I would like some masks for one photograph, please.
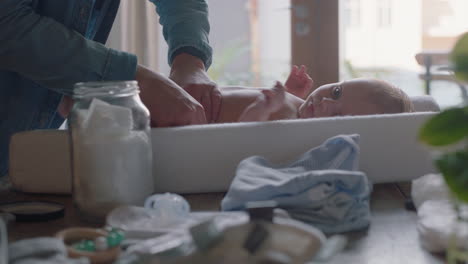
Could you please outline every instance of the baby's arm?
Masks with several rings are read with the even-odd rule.
[[[278,81],[275,86],[271,89],[262,90],[262,96],[258,97],[253,103],[246,108],[239,118],[239,122],[265,121],[269,120],[270,114],[274,113],[280,109],[283,105],[285,100],[286,94],[285,87]]]
[[[312,90],[313,86],[313,81],[311,77],[307,73],[307,68],[303,65],[299,68],[298,66],[294,65],[288,78],[285,84],[287,92],[288,92],[302,99],[306,99]]]

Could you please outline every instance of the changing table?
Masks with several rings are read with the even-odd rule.
[[[399,264],[403,263],[422,264],[435,264],[444,263],[444,256],[429,253],[421,248],[416,228],[417,214],[413,211],[405,210],[405,198],[395,184],[375,184],[371,201],[372,221],[371,226],[367,231],[353,232],[347,233],[349,243],[345,250],[332,258],[328,263],[346,263]],[[58,202],[64,204],[66,209],[64,218],[46,222],[30,223],[10,223],[9,228],[9,241],[42,236],[52,236],[58,231],[68,227],[79,226],[97,227],[79,220],[72,204],[71,195],[52,195],[26,194],[7,190],[0,192],[0,202],[9,202],[23,200],[45,200]],[[219,206],[224,193],[208,193],[206,194],[199,194],[183,195],[189,202],[193,211],[214,211],[219,210]],[[405,194],[410,195],[410,183],[400,183],[401,189]]]

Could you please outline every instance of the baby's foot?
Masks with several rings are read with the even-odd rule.
[[[311,77],[307,73],[307,68],[303,65],[299,68],[298,66],[294,65],[288,78],[285,84],[287,91],[300,98],[306,99],[313,87],[313,81]]]

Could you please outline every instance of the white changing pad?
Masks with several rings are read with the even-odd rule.
[[[411,180],[428,173],[435,172],[429,152],[417,139],[419,128],[425,121],[437,113],[420,112],[388,115],[356,116],[248,123],[217,124],[169,128],[152,129],[152,138],[154,155],[154,174],[157,192],[193,193],[226,191],[235,174],[236,167],[241,160],[252,155],[260,155],[279,163],[288,162],[311,148],[319,145],[328,138],[340,134],[360,133],[361,156],[360,161],[360,169],[366,173],[371,181],[375,183]],[[49,193],[70,193],[70,181],[68,135],[65,131],[49,131],[39,130],[15,134],[12,139],[10,149],[10,177],[14,186],[21,191]]]
[[[400,114],[308,119],[304,120],[286,120],[267,122],[225,124],[153,129],[152,134],[154,157],[154,173],[157,191],[188,192],[207,192],[226,191],[235,174],[236,167],[242,159],[254,155],[260,155],[280,164],[289,161],[313,147],[320,145],[323,141],[335,135],[356,133],[360,135],[361,154],[360,159],[360,170],[364,171],[372,182],[377,183],[410,180],[434,171],[429,151],[417,140],[418,130],[424,122],[436,113],[419,112]]]

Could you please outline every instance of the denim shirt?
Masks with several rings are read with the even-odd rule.
[[[121,0],[0,0],[0,176],[6,175],[8,166],[8,146],[11,135],[17,132],[35,129],[45,129],[58,128],[64,121],[56,111],[63,95],[72,93],[74,83],[90,81],[125,80],[134,79],[137,63],[137,59],[135,55],[110,49],[104,46],[112,26]],[[169,46],[168,60],[170,64],[175,55],[183,51],[199,57],[204,61],[206,68],[210,65],[212,51],[208,41],[209,28],[208,17],[208,9],[205,0],[152,0],[160,17],[160,22],[163,26],[163,34]]]

